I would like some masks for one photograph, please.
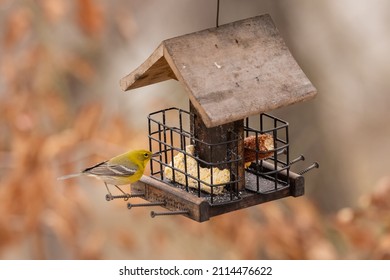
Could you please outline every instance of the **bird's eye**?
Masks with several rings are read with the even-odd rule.
[[[147,158],[149,156],[148,153],[144,153],[144,157]]]

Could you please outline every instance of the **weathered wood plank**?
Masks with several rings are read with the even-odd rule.
[[[163,41],[153,55],[142,65],[132,73],[121,80],[122,89],[126,90],[173,78],[179,80],[188,93],[191,101],[201,115],[206,127],[212,127],[243,119],[248,116],[265,112],[312,98],[316,95],[316,90],[292,56],[269,15],[264,15],[256,17],[185,35]],[[162,56],[166,59],[160,60]]]
[[[311,98],[317,92],[292,56],[274,24],[270,16],[266,15],[237,22],[171,39],[164,41],[164,45],[176,69],[178,80],[182,82],[189,91],[194,100],[194,105],[200,112],[204,111],[203,119],[206,125],[210,127],[242,119],[248,116],[265,112]]]
[[[166,183],[159,181],[148,176],[143,176],[140,181],[132,184],[132,190],[137,193],[141,192],[146,194],[144,199],[151,202],[166,202],[166,206],[160,206],[171,211],[184,210],[189,211],[189,214],[185,216],[196,221],[201,222],[207,221],[212,217],[256,205],[290,196],[299,196],[303,194],[304,186],[303,177],[291,171],[289,172],[290,182],[290,187],[278,186],[278,190],[269,190],[264,193],[258,193],[245,189],[241,191],[241,199],[212,205],[204,198],[198,197],[179,188],[174,187]],[[255,175],[247,173],[244,177],[248,178],[246,183],[253,184]],[[281,172],[281,179],[288,174]],[[270,169],[273,169],[272,165],[269,165]]]
[[[304,186],[303,176],[301,176],[295,173],[290,171],[289,173],[290,183],[290,187],[286,187],[280,184],[278,185],[278,189],[274,191],[273,187],[274,183],[271,181],[260,177],[260,183],[263,184],[265,183],[272,187],[268,189],[264,186],[260,186],[263,193],[258,193],[250,191],[248,189],[256,190],[256,175],[247,172],[246,176],[246,190],[242,192],[241,199],[239,200],[219,205],[211,205],[210,210],[210,217],[211,217],[257,205],[286,197],[291,196],[297,197],[303,194]],[[268,170],[274,170],[273,165],[267,162],[263,162]],[[286,180],[287,172],[281,171],[280,175],[280,179]],[[298,193],[302,191],[302,194]]]
[[[239,200],[219,205],[212,205],[210,208],[210,218],[216,216],[230,212],[246,208],[260,204],[290,196],[290,188],[285,188],[280,190],[272,192],[266,194],[248,193]]]
[[[242,156],[244,148],[244,123],[242,119],[234,122],[216,126],[209,128],[205,125],[200,114],[190,102],[190,111],[194,116],[194,124],[191,123],[194,127],[190,130],[194,132],[194,138],[200,141],[195,141],[195,149],[197,152],[199,158],[207,162],[214,163],[220,163],[241,157],[240,161],[230,164],[220,164],[217,168],[224,169],[231,169],[232,173],[232,181],[240,180],[237,184],[237,188],[240,190],[245,187],[245,171]],[[224,145],[222,143],[230,142],[228,141],[234,141]],[[232,151],[237,155],[231,155]],[[230,153],[230,158],[227,157]],[[210,168],[210,165],[205,167]]]
[[[165,50],[161,44],[146,61],[134,71],[125,77],[120,80],[120,86],[124,91],[141,87],[171,79],[176,79],[176,77],[172,70],[170,66],[167,62],[163,54]]]
[[[199,222],[209,220],[209,203],[205,200],[180,189],[171,186],[167,184],[147,176],[143,176],[138,182],[132,184],[132,190],[135,192],[140,192],[145,193],[144,199],[153,202],[166,202],[165,206],[160,206],[171,211],[182,210],[190,211],[185,216]]]

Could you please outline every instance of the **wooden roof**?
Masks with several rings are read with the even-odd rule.
[[[316,90],[292,56],[269,15],[262,15],[213,28],[181,36],[163,41],[160,45],[146,61],[133,72],[121,79],[120,84],[124,91],[145,86],[170,79],[175,79],[182,83],[189,95],[189,98],[201,115],[206,126],[211,127],[242,119],[248,116],[268,111],[312,98],[316,95]]]

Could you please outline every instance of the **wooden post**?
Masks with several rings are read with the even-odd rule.
[[[207,162],[219,163],[230,161],[228,150],[233,151],[241,158],[241,160],[232,164],[231,165],[232,175],[237,174],[230,179],[235,180],[240,179],[237,185],[239,190],[245,189],[245,172],[243,158],[244,146],[243,138],[244,140],[244,121],[240,120],[229,123],[208,128],[203,121],[201,116],[192,103],[190,101],[190,111],[194,116],[194,122],[190,124],[192,125],[191,129],[194,133],[194,137],[199,140],[195,143],[195,151],[199,158]],[[236,139],[238,140],[226,145],[214,145],[218,144]],[[229,168],[228,164],[222,164],[217,167],[221,169]]]

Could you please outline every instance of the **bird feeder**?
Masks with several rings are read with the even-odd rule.
[[[151,212],[151,216],[180,214],[199,222],[207,221],[214,216],[289,196],[297,197],[304,194],[304,180],[303,173],[319,165],[315,164],[298,174],[290,170],[291,165],[303,157],[291,161],[287,122],[268,114],[269,111],[313,98],[316,94],[316,90],[292,56],[269,15],[262,15],[213,28],[181,36],[163,41],[144,63],[120,81],[121,88],[125,91],[146,86],[173,78],[182,84],[189,97],[189,109],[169,108],[152,113],[148,115],[149,137],[149,149],[161,155],[151,160],[151,175],[142,177],[140,181],[132,185],[132,196],[141,196],[149,203],[135,204],[129,203],[128,208],[139,206],[160,206],[169,210],[164,212]]]

